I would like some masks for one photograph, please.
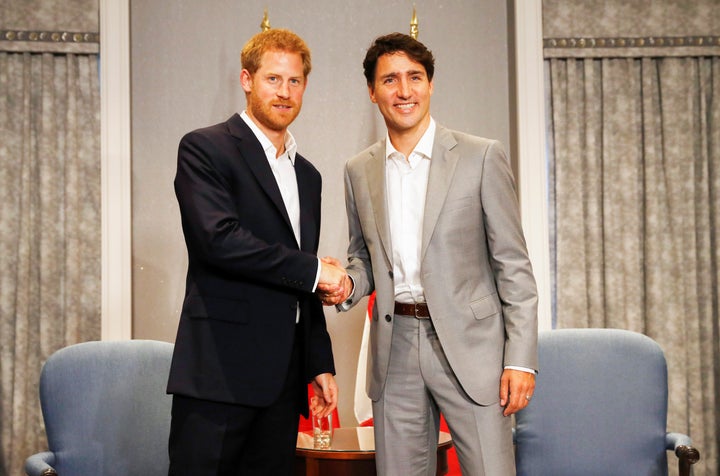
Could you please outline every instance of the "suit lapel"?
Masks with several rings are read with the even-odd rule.
[[[387,211],[385,162],[386,139],[379,141],[377,146],[370,151],[370,158],[365,165],[365,169],[374,217],[378,232],[386,258],[388,263],[392,263],[392,250]]]
[[[427,190],[423,222],[421,262],[424,258],[450,186],[459,157],[458,153],[452,150],[458,143],[449,131],[438,124],[434,141]]]
[[[288,214],[279,188],[277,182],[267,161],[265,153],[257,139],[250,128],[238,114],[234,114],[227,122],[229,132],[238,140],[237,145],[240,152],[241,156],[245,161],[263,190],[282,216],[286,224],[292,233],[292,228]]]
[[[300,245],[302,250],[307,251],[314,252],[317,248],[319,238],[318,233],[320,228],[319,217],[315,215],[314,209],[315,205],[310,188],[311,182],[309,174],[309,168],[299,155],[296,155],[295,168],[298,191],[300,211]]]

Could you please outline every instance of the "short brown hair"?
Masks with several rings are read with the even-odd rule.
[[[425,69],[429,81],[432,81],[434,73],[434,57],[431,51],[422,43],[408,35],[400,33],[393,33],[376,38],[367,52],[363,63],[364,73],[368,85],[372,86],[374,82],[377,63],[380,57],[386,54],[404,53],[412,60],[421,64]]]
[[[263,54],[268,51],[281,51],[300,54],[303,62],[303,73],[306,78],[311,70],[311,56],[309,48],[304,41],[296,34],[289,30],[283,29],[269,29],[253,36],[244,46],[241,53],[241,67],[247,70],[250,74],[254,74],[260,67]]]

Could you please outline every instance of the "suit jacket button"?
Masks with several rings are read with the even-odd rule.
[[[385,319],[387,322],[391,322],[392,318],[390,315],[387,315],[386,314]]]
[[[353,300],[351,298],[347,300],[348,305],[349,304],[352,304]]]

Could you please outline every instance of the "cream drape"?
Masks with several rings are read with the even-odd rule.
[[[720,57],[713,57],[647,58],[555,58],[545,60],[548,85],[551,193],[555,263],[555,304],[557,327],[610,327],[634,330],[650,336],[660,344],[667,356],[670,388],[668,429],[688,433],[702,456],[695,469],[695,475],[718,475],[720,343]]]
[[[0,250],[0,399],[3,405],[0,420],[0,475],[21,475],[25,457],[47,449],[38,397],[38,381],[42,364],[52,352],[71,343],[100,339],[100,302],[101,250],[99,88],[97,55],[0,52]]]

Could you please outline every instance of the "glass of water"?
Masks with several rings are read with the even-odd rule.
[[[312,415],[313,439],[313,445],[314,449],[330,449],[332,442],[333,431],[332,418],[332,413],[324,417],[321,417],[315,414]]]

